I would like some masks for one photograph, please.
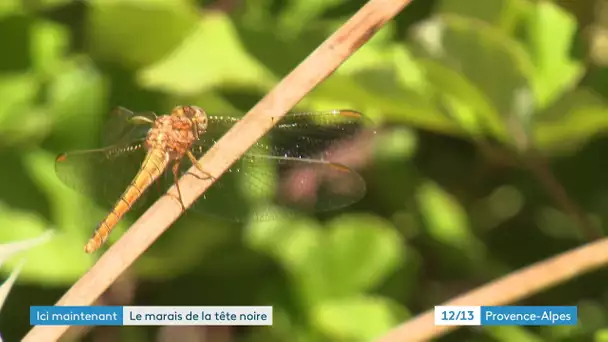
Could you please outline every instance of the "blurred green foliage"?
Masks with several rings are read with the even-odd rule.
[[[587,59],[581,28],[593,24],[576,18],[572,13],[581,13],[582,1],[567,9],[547,1],[511,0],[436,0],[413,2],[301,102],[296,109],[321,110],[350,107],[368,115],[378,126],[371,160],[362,171],[368,184],[368,195],[359,203],[338,213],[240,225],[187,214],[138,260],[128,275],[135,285],[130,304],[135,305],[275,305],[275,323],[273,328],[234,330],[235,339],[246,341],[370,341],[415,314],[478,285],[584,242],[584,233],[527,160],[543,157],[572,202],[599,228],[608,218],[608,192],[601,164],[605,158],[608,108],[605,102],[607,74]],[[61,151],[97,147],[107,113],[115,106],[164,114],[176,104],[196,104],[210,113],[244,113],[365,2],[357,1],[286,0],[208,1],[180,0],[12,0],[0,2],[0,182],[0,243],[34,238],[51,229],[57,232],[51,241],[27,252],[27,260],[0,316],[0,330],[7,341],[18,340],[29,328],[29,305],[52,305],[62,293],[94,263],[96,257],[83,254],[82,247],[104,210],[89,204],[59,181],[54,172],[54,156]],[[568,329],[503,327],[459,330],[441,339],[459,341],[604,341],[608,339],[608,274],[601,270],[527,299],[522,305],[579,305],[579,325]],[[150,341],[155,331],[132,327],[113,332],[98,328],[89,335],[114,333],[115,340]],[[114,242],[141,211],[127,217],[109,239]],[[7,277],[20,261],[11,259],[2,269]]]

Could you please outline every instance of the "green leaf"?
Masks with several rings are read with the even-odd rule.
[[[44,150],[39,149],[25,153],[22,157],[23,167],[28,175],[49,200],[51,207],[51,215],[60,230],[66,232],[76,239],[80,240],[79,246],[73,246],[80,250],[84,243],[90,236],[93,227],[97,223],[86,210],[73,210],[78,207],[82,208],[83,204],[80,195],[76,193],[61,182],[55,173],[55,155]],[[92,228],[86,229],[87,225]]]
[[[514,27],[517,21],[519,12],[518,4],[521,0],[496,0],[488,1],[466,0],[461,1],[455,0],[443,0],[439,2],[438,13],[447,14],[454,14],[481,20],[490,24],[501,27],[507,32],[511,31]]]
[[[375,40],[374,44],[366,44],[350,58],[330,77],[310,92],[302,102],[312,109],[331,108],[355,108],[371,118],[377,116],[403,122],[411,123],[428,128],[441,131],[455,129],[452,124],[442,113],[438,112],[433,99],[429,94],[429,84],[425,78],[424,69],[420,67],[406,48],[399,44],[388,44],[386,37],[392,34],[393,28],[389,26],[380,30],[381,39]]]
[[[494,339],[498,341],[507,341],[530,342],[540,342],[545,341],[544,339],[522,327],[508,326],[498,326],[494,327],[484,327],[484,331]]]
[[[392,130],[376,136],[374,155],[377,160],[399,160],[410,159],[414,156],[418,146],[418,141],[417,137],[413,131],[405,127],[400,128],[396,128]]]
[[[355,297],[326,301],[316,306],[312,314],[314,324],[324,335],[328,336],[329,340],[336,341],[344,340],[349,341],[371,341],[395,326],[401,321],[409,316],[401,307],[388,299],[377,297],[361,297]]]
[[[263,249],[278,258],[288,271],[292,273],[293,279],[303,296],[311,303],[336,296],[342,297],[360,293],[380,284],[384,280],[404,262],[403,244],[394,228],[384,221],[372,216],[362,215],[352,215],[335,219],[329,225],[329,231],[322,231],[312,222],[292,220],[287,223],[271,223],[257,224],[255,228],[251,228],[250,242],[259,249]]]
[[[575,326],[565,326],[560,329],[551,330],[546,327],[543,330],[544,336],[552,340],[557,339],[563,339],[566,337],[576,337],[576,335],[588,335],[605,327],[608,326],[608,314],[605,309],[606,307],[602,301],[595,301],[592,299],[582,299],[576,303],[578,310],[578,324]]]
[[[330,222],[328,235],[324,240],[327,248],[317,251],[327,260],[321,260],[326,266],[320,265],[321,269],[327,267],[324,277],[331,282],[337,293],[341,294],[362,292],[378,285],[404,261],[403,243],[394,228],[388,222],[369,215],[348,215],[336,219]]]
[[[191,0],[149,0],[145,1],[141,0],[107,1],[89,1],[91,6],[87,24],[87,40],[92,54],[103,60],[116,63],[136,69],[154,63],[168,54],[195,28],[200,16]]]
[[[310,262],[310,257],[321,242],[323,235],[318,225],[313,221],[302,219],[286,218],[282,220],[279,215],[278,219],[271,221],[266,221],[252,222],[247,228],[246,240],[249,246],[257,250],[266,252],[274,257],[284,265],[287,270],[297,270],[303,268],[306,264]]]
[[[344,21],[326,21],[316,22],[312,25],[306,25],[298,35],[297,39],[287,39],[281,36],[280,30],[277,26],[277,14],[273,4],[274,0],[267,1],[263,0],[252,0],[243,3],[244,11],[243,15],[234,18],[232,24],[238,32],[240,44],[247,50],[252,57],[262,62],[266,68],[270,70],[273,75],[285,75],[295,68],[301,61],[313,51],[332,33],[337,29],[336,24],[342,24]],[[218,43],[214,41],[214,45]]]
[[[48,88],[48,109],[53,120],[53,142],[64,148],[87,148],[98,147],[100,133],[98,130],[108,110],[107,106],[109,90],[107,80],[91,65],[83,61],[79,63],[75,62],[64,65],[61,72],[51,79]]]
[[[594,335],[594,342],[608,342],[608,329],[603,329],[596,331]]]
[[[479,137],[488,133],[495,138],[502,140],[506,140],[506,132],[500,116],[496,109],[485,94],[480,89],[469,82],[465,76],[444,65],[431,60],[423,59],[419,61],[419,65],[424,68],[425,74],[429,83],[438,91],[439,95],[445,102],[448,111],[451,115],[452,120],[456,121],[461,128],[467,133],[473,137]]]
[[[379,91],[373,89],[374,84],[384,77],[393,77],[390,70],[375,70],[367,71],[357,79],[353,76],[344,76],[336,74],[329,78],[314,89],[303,102],[310,105],[312,110],[318,110],[322,107],[327,108],[355,108],[371,118],[378,117],[382,114],[391,115],[395,118],[406,120],[411,119],[424,126],[440,126],[445,119],[437,117],[431,102],[410,91],[401,91],[397,94],[383,94]]]
[[[70,33],[67,28],[54,22],[42,20],[37,20],[33,23],[31,33],[33,66],[37,72],[44,76],[48,76],[61,71],[62,67],[66,61],[65,57],[68,53],[70,45]]]
[[[503,124],[516,122],[528,132],[531,119],[530,115],[535,110],[534,96],[529,94],[533,89],[531,79],[534,73],[534,68],[525,51],[518,43],[502,32],[482,22],[451,15],[445,15],[436,17],[420,25],[415,34],[415,40],[421,48],[424,56],[440,63],[462,75],[486,97],[496,113],[503,119]],[[481,108],[485,117],[480,117],[479,122],[489,121],[493,123],[493,115],[489,114],[487,108]],[[490,127],[496,127],[495,123]],[[512,132],[509,136],[515,136]]]
[[[540,2],[533,6],[526,19],[526,45],[535,66],[534,78],[537,91],[537,100],[541,108],[545,107],[566,91],[575,86],[585,72],[583,64],[574,60],[571,56],[572,46],[577,30],[576,18],[571,14],[563,10],[557,5],[547,2]]]
[[[596,135],[608,132],[608,109],[603,99],[590,90],[582,88],[565,95],[536,117],[534,125],[534,138],[537,148],[543,151],[553,153],[572,153],[578,149]]]
[[[49,200],[51,217],[60,231],[51,242],[33,251],[28,260],[32,260],[24,267],[24,277],[48,283],[64,284],[69,283],[80,276],[94,261],[96,257],[84,253],[83,246],[91,235],[99,217],[104,215],[105,211],[95,207],[89,201],[66,186],[58,179],[54,171],[55,155],[43,150],[39,149],[23,154],[23,164],[29,176],[46,195]],[[48,224],[28,213],[13,212],[13,217],[11,221],[21,220],[18,236],[11,236],[9,240],[30,236],[36,232],[46,230]],[[123,222],[116,231],[113,237],[123,228]]]
[[[221,268],[221,273],[225,275],[230,271],[224,261],[217,260],[216,254],[223,256],[229,253],[230,260],[237,259],[240,275],[244,274],[241,268],[246,266],[248,271],[256,271],[259,261],[248,255],[242,256],[243,249],[239,248],[232,252],[227,252],[232,242],[237,241],[238,231],[224,221],[200,216],[193,213],[189,213],[173,225],[171,230],[165,234],[141,257],[136,266],[137,273],[141,278],[160,280],[172,279],[178,276],[186,274],[194,269],[199,270],[204,263],[211,264],[209,267]],[[116,239],[120,239],[120,235],[116,235]],[[217,263],[223,262],[222,267]]]
[[[276,32],[282,37],[286,39],[292,39],[298,36],[306,26],[313,24],[318,21],[323,12],[330,8],[345,2],[345,0],[289,0],[284,10],[280,13]]]
[[[2,265],[11,257],[17,254],[35,247],[39,245],[47,242],[53,235],[53,231],[48,230],[40,235],[40,236],[25,240],[16,242],[14,241],[6,243],[0,245],[0,265]],[[22,266],[20,261],[18,265],[19,270]]]
[[[32,248],[27,251],[27,257],[28,261],[24,266],[21,273],[21,279],[27,281],[40,282],[48,284],[70,284],[84,272],[91,264],[92,258],[86,256],[82,249],[82,241],[76,241],[73,236],[62,234],[55,234],[53,239],[37,248]],[[4,205],[0,204],[0,241],[5,243],[11,241],[31,239],[44,233],[49,230],[49,224],[39,216],[30,212],[13,209]],[[31,247],[31,241],[16,246],[20,249],[27,249]],[[17,261],[11,259],[7,264],[13,267],[17,265]]]
[[[37,0],[36,3],[36,7],[40,9],[48,9],[66,5],[76,1],[78,0]]]
[[[15,110],[24,108],[32,102],[35,97],[39,87],[36,77],[28,73],[23,73],[0,77],[0,91],[3,100],[0,103],[0,132],[5,125],[1,123],[14,113]]]
[[[34,109],[33,103],[41,86],[35,76],[30,73],[0,77],[0,94],[2,94],[2,100],[0,103],[0,145],[15,145],[23,143],[31,144],[46,135],[50,121],[46,115],[42,112]],[[27,115],[22,115],[22,113],[27,113]]]
[[[483,245],[479,242],[471,231],[467,214],[457,200],[447,193],[435,183],[428,181],[421,185],[417,193],[417,199],[421,214],[429,235],[437,241],[448,246],[450,246],[463,253],[468,257],[478,261],[483,254]]]
[[[250,87],[262,89],[269,89],[276,81],[275,77],[260,63],[251,57],[240,43],[238,35],[229,18],[222,14],[207,15],[200,22],[197,28],[172,54],[143,70],[138,76],[139,82],[145,87],[182,95],[187,95],[205,91],[215,87]]]
[[[22,8],[21,0],[5,0],[0,2],[0,19],[6,16],[9,16],[13,14],[21,12]]]
[[[343,75],[336,73],[322,83],[309,93],[301,103],[314,110],[319,110],[329,108],[354,108],[362,112],[371,119],[375,118],[405,123],[440,132],[458,132],[457,126],[437,109],[432,97],[420,93],[421,89],[411,89],[403,86],[396,70],[388,63],[384,63],[370,70],[361,71],[353,75]],[[391,88],[389,92],[385,90]]]

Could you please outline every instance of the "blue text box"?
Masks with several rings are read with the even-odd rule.
[[[123,325],[123,306],[30,306],[30,325],[47,325],[51,326],[56,325],[81,326],[116,326]]]
[[[547,326],[570,325],[576,325],[578,320],[577,315],[577,306],[481,306],[481,325],[486,326],[490,325],[499,326]]]

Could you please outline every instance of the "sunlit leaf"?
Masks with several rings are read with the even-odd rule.
[[[20,0],[7,0],[0,2],[0,18],[16,13],[17,13],[22,9],[22,5]]]
[[[254,272],[260,268],[260,261],[239,248],[229,253],[229,249],[238,237],[237,232],[231,227],[227,227],[225,222],[210,219],[190,212],[188,218],[181,220],[173,226],[171,231],[167,233],[153,245],[135,267],[139,276],[148,280],[169,281],[179,276],[188,275],[192,269],[201,269],[206,263],[205,267],[214,271],[221,269],[224,275],[232,271],[228,269],[227,264],[235,263],[239,269],[236,273],[245,274],[240,268],[246,267],[248,272]],[[218,260],[218,254],[227,259],[228,260]],[[116,238],[120,239],[120,232]]]
[[[305,26],[313,23],[318,20],[320,15],[326,10],[330,8],[345,2],[345,0],[289,0],[285,9],[280,13],[277,28],[278,28],[277,33],[283,37],[288,38],[292,38],[297,36]]]
[[[82,241],[76,241],[74,237],[61,234],[55,234],[53,239],[37,248],[33,248],[27,251],[27,261],[21,272],[21,279],[27,281],[43,281],[47,283],[69,284],[82,274],[90,264],[90,260],[84,253],[82,249]],[[0,205],[0,242],[4,243],[28,239],[39,236],[49,229],[49,224],[34,213],[14,209]],[[12,266],[17,265],[11,260],[6,264]]]
[[[53,140],[65,149],[71,149],[78,148],[82,149],[99,147],[100,129],[109,109],[107,104],[108,84],[102,75],[90,63],[81,63],[71,63],[64,66],[63,71],[51,79],[48,88],[48,108],[53,120]]]
[[[114,1],[96,0],[87,2],[90,6],[86,32],[87,36],[86,41],[93,55],[103,60],[109,61],[133,68],[137,68],[148,65],[159,60],[168,54],[182,42],[196,26],[199,19],[197,12],[191,0],[176,0],[172,1],[160,0],[149,1],[135,0]]]
[[[403,243],[394,228],[387,223],[372,216],[357,215],[339,217],[330,223],[328,235],[325,241],[326,247],[323,251],[319,249],[326,259],[320,269],[325,268],[329,272],[323,276],[332,282],[334,287],[342,294],[368,290],[377,285],[404,261]]]
[[[28,250],[46,242],[52,237],[54,231],[46,231],[39,236],[30,239],[19,241],[15,241],[4,243],[0,245],[0,265],[4,264],[9,258],[23,251]],[[19,270],[21,267],[19,265]]]
[[[493,338],[499,341],[510,341],[533,342],[541,342],[546,340],[533,333],[523,327],[509,326],[498,326],[494,327],[485,327],[484,331]]]
[[[483,252],[482,246],[477,240],[471,231],[467,214],[459,203],[451,195],[447,193],[439,186],[429,181],[420,186],[417,197],[422,217],[429,235],[434,239],[439,242],[452,247],[464,253],[469,257],[477,258],[481,256]]]
[[[276,80],[272,74],[260,63],[248,55],[239,40],[237,33],[228,17],[221,14],[206,15],[192,34],[188,36],[176,50],[165,58],[142,71],[139,77],[141,84],[146,87],[182,95],[202,92],[214,87],[252,87],[265,89],[270,87]]]
[[[522,95],[534,90],[532,80],[534,70],[531,61],[521,46],[513,39],[499,30],[482,22],[453,15],[445,15],[436,17],[419,25],[414,36],[416,42],[421,47],[425,57],[430,58],[452,69],[463,76],[485,96],[496,112],[503,120],[504,125],[513,120],[527,132],[535,109],[534,96],[524,97],[532,102],[522,101]],[[496,127],[495,120],[488,110],[482,107],[484,117],[478,119],[482,122],[489,120],[491,127]],[[480,104],[478,95],[476,101]],[[474,93],[468,92],[470,96]]]
[[[300,219],[296,220],[282,219],[263,222],[252,222],[248,228],[246,239],[249,245],[258,250],[263,251],[275,257],[289,270],[297,270],[304,267],[310,260],[311,255],[315,253],[320,244],[322,243],[323,233],[318,225],[311,221]]]
[[[397,128],[393,130],[377,136],[376,144],[377,148],[374,155],[379,159],[397,159],[402,160],[411,158],[416,152],[418,145],[418,141],[416,135],[410,130],[406,128]]]
[[[440,0],[437,13],[456,14],[465,17],[475,18],[486,22],[493,25],[498,26],[508,31],[513,29],[519,13],[518,8],[518,3],[523,0],[496,0],[486,1],[466,0],[462,1],[454,0]]]
[[[594,337],[594,342],[608,342],[608,329],[602,329],[595,332]]]
[[[325,81],[309,94],[303,103],[313,105],[313,109],[318,110],[322,108],[356,108],[372,119],[376,118],[405,123],[441,132],[457,132],[457,126],[437,109],[431,97],[421,95],[416,91],[405,89],[394,89],[389,93],[374,88],[375,84],[393,78],[393,84],[398,84],[394,70],[382,67],[376,70],[368,70],[361,74],[350,76],[335,75]]]
[[[0,94],[2,94],[2,101],[0,101],[0,145],[9,145],[18,143],[46,133],[48,122],[42,113],[33,111],[32,103],[39,90],[40,85],[34,75],[29,73],[10,76],[0,77]],[[30,115],[18,115],[22,113],[27,113]]]
[[[376,297],[361,297],[333,300],[329,300],[316,306],[312,314],[314,323],[323,334],[336,341],[342,340],[353,341],[370,341],[380,336],[408,316],[402,308],[399,315],[397,311],[398,305],[387,299]]]
[[[534,125],[534,138],[536,146],[540,149],[547,152],[573,152],[598,134],[606,134],[608,130],[608,110],[604,100],[591,91],[582,88],[564,96],[536,117]]]
[[[574,60],[571,56],[572,47],[577,31],[576,18],[553,3],[547,2],[540,2],[535,5],[527,16],[526,25],[527,33],[526,38],[527,46],[535,66],[535,81],[537,85],[537,100],[541,108],[545,107],[565,91],[571,89],[578,82],[584,71],[583,64]]]
[[[66,61],[65,57],[68,52],[70,41],[70,31],[64,26],[50,21],[38,20],[34,22],[31,33],[32,37],[32,55],[34,67],[41,75],[48,76],[59,71],[61,67]]]
[[[267,250],[280,259],[283,264],[287,266],[298,286],[308,300],[317,301],[335,296],[344,296],[361,293],[377,285],[401,264],[405,257],[402,244],[396,232],[385,222],[369,216],[346,216],[332,221],[328,231],[322,231],[313,225],[300,221],[287,226],[266,223],[266,233],[262,234],[256,229],[256,245]]]
[[[443,98],[451,119],[455,121],[465,132],[474,137],[479,137],[489,133],[494,137],[502,140],[507,138],[505,136],[506,132],[499,113],[483,92],[468,81],[465,76],[439,63],[429,60],[422,59],[419,64],[424,70],[429,83],[439,92],[439,97]]]

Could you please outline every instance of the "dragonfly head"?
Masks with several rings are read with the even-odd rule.
[[[180,116],[184,116],[192,121],[198,133],[203,133],[207,130],[208,120],[207,115],[203,109],[199,107],[195,106],[179,106],[174,108],[173,112]]]

